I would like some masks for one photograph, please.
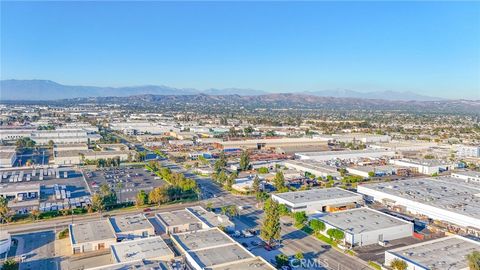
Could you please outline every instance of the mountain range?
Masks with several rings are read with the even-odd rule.
[[[0,100],[50,100],[95,97],[121,97],[141,95],[195,95],[202,94],[215,96],[220,95],[230,95],[249,96],[268,95],[272,93],[260,90],[236,88],[214,89],[199,90],[192,88],[177,88],[160,85],[152,85],[121,87],[74,86],[70,85],[65,85],[49,80],[2,80],[0,83]],[[392,100],[405,101],[413,100],[418,101],[437,101],[443,99],[436,97],[432,97],[409,92],[380,91],[362,92],[345,89],[334,89],[331,90],[295,92],[297,94],[325,97],[347,98]]]

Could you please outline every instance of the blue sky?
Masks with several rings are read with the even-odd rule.
[[[480,98],[480,2],[230,2],[9,2],[1,1],[1,79],[50,79],[64,84],[110,86],[121,86],[155,84],[203,89],[232,87],[258,89],[275,92],[309,91],[335,89],[348,89],[360,91],[411,91],[421,94],[453,98]]]

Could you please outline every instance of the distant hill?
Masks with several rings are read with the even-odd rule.
[[[345,89],[337,89],[335,90],[313,91],[304,93],[318,96],[327,97],[350,98],[374,99],[391,100],[401,100],[406,101],[410,100],[423,101],[429,101],[442,100],[442,98],[421,95],[411,92],[379,91],[365,92],[361,92]]]
[[[73,86],[60,84],[49,80],[2,80],[0,83],[0,100],[49,100],[79,98],[94,97],[121,97],[141,95],[194,95],[198,94],[215,95],[232,95],[249,96],[268,95],[268,92],[259,90],[235,88],[198,90],[191,88],[177,88],[166,86],[151,85],[122,87]],[[420,95],[410,92],[395,92],[391,91],[375,92],[361,92],[350,90],[330,90],[303,92],[302,94],[323,97],[370,99],[395,100],[404,101],[412,100],[421,101],[434,101],[443,100],[440,98]]]
[[[248,95],[254,95],[265,94],[265,92],[249,89],[227,88],[229,89],[209,89],[202,91],[196,89],[182,88],[176,88],[165,86],[148,85],[142,86],[120,87],[106,87],[84,86],[76,86],[64,85],[48,80],[1,80],[0,85],[1,94],[0,97],[3,100],[50,100],[74,98],[92,97],[113,96],[123,97],[125,96],[151,94],[152,95],[190,95],[203,93],[211,95],[229,94]]]

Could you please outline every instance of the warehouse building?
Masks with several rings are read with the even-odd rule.
[[[358,159],[365,158],[375,159],[383,157],[394,157],[395,155],[394,151],[379,149],[367,149],[363,150],[346,150],[338,151],[316,152],[300,152],[295,154],[295,158],[302,160],[327,161],[336,159],[343,160],[354,160]]]
[[[130,158],[135,156],[135,152],[133,150],[129,150],[125,144],[103,144],[98,146],[98,152],[91,149],[87,149],[79,150],[77,149],[73,150],[66,147],[58,148],[58,150],[54,152],[54,163],[57,165],[76,165],[80,164],[86,160],[90,160],[90,161],[102,159],[114,159],[118,158],[122,161],[126,161]],[[76,144],[76,148],[81,148],[81,145]]]
[[[185,209],[188,211],[192,214],[209,227],[220,227],[224,228],[228,231],[229,230],[233,230],[235,226],[235,224],[231,221],[229,219],[226,215],[217,214],[207,210],[200,206],[193,206]]]
[[[98,250],[106,249],[117,242],[114,229],[112,227],[109,221],[105,220],[99,220],[85,223],[73,224],[69,225],[70,237],[70,241],[73,254],[81,253]]]
[[[468,183],[479,184],[480,184],[480,172],[472,171],[458,171],[456,172],[451,174],[451,177],[460,179]]]
[[[430,175],[435,174],[446,171],[452,170],[456,168],[457,164],[451,162],[447,162],[433,159],[403,159],[399,160],[391,159],[390,163],[395,165],[413,168],[415,168],[418,173]]]
[[[142,214],[136,214],[134,215],[128,215],[114,216],[109,218],[109,222],[110,222],[114,230],[118,240],[127,239],[143,238],[155,235],[155,228],[146,217]]]
[[[276,269],[260,257],[256,257],[249,251],[231,238],[218,228],[211,228],[202,230],[177,234],[173,234],[171,238],[176,247],[184,254],[188,265],[195,270],[203,270],[207,269],[216,270],[252,269],[267,270]]]
[[[180,210],[169,212],[158,213],[156,216],[161,226],[163,231],[169,234],[192,231],[214,227],[218,227],[220,226],[228,230],[234,228],[234,223],[229,220],[227,216],[211,212],[206,210],[200,206],[195,206]]]
[[[302,146],[302,147],[307,145],[316,146],[327,146],[328,142],[327,140],[320,138],[275,138],[273,139],[257,139],[249,140],[231,141],[227,141],[215,143],[215,147],[221,149],[225,150],[238,149],[255,149],[259,150],[264,149],[272,149],[285,147]]]
[[[34,199],[38,199],[40,196],[40,183],[13,183],[15,184],[9,183],[11,184],[0,184],[0,196],[8,199],[9,200],[22,201]]]
[[[457,155],[461,157],[468,157],[479,158],[480,156],[480,146],[460,145],[457,149]]]
[[[335,179],[340,179],[341,175],[340,174],[335,167],[324,165],[318,162],[311,160],[290,160],[283,162],[283,165],[289,168],[293,169],[319,177],[324,177],[331,176]]]
[[[355,208],[357,204],[361,204],[363,201],[362,195],[339,188],[335,188],[315,189],[303,191],[286,192],[272,195],[272,199],[281,204],[285,204],[289,210],[293,212],[304,211],[307,213],[326,212],[334,212],[340,210]]]
[[[319,218],[326,226],[325,235],[327,230],[332,228],[342,230],[345,235],[344,241],[346,246],[360,246],[376,244],[382,244],[386,242],[407,237],[411,237],[413,233],[413,223],[405,221],[378,211],[364,207],[360,208],[332,213],[326,215]]]
[[[0,168],[8,168],[13,167],[17,158],[16,151],[16,147],[14,146],[0,146]]]
[[[391,262],[396,259],[404,261],[407,265],[407,270],[449,270],[453,269],[458,270],[465,270],[469,269],[466,257],[474,251],[480,251],[480,242],[459,236],[455,235],[416,244],[391,250],[385,251],[385,265],[390,266]]]
[[[375,177],[379,177],[392,175],[396,175],[405,176],[416,171],[411,169],[407,167],[403,167],[392,165],[383,165],[381,166],[357,166],[347,167],[346,169],[348,173],[366,178],[369,178],[371,173]]]
[[[122,263],[135,261],[145,259],[149,260],[168,261],[172,260],[175,256],[173,252],[164,241],[161,236],[160,236],[143,239],[140,239],[122,242],[111,245],[111,251],[113,262],[118,263]]]
[[[358,185],[357,190],[359,193],[364,194],[365,199],[369,201],[376,201],[392,207],[400,207],[413,214],[424,215],[436,220],[458,225],[467,228],[473,228],[480,229],[480,196],[480,187],[458,183],[458,180],[450,177],[443,177],[439,178],[419,178],[390,182]]]
[[[190,212],[186,210],[177,210],[177,211],[158,213],[157,212],[156,216],[161,226],[163,231],[169,234],[176,233],[198,230],[204,228],[204,224]]]

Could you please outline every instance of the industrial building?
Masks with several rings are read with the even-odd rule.
[[[122,242],[111,245],[111,250],[112,258],[115,263],[122,263],[135,261],[145,259],[149,260],[168,261],[172,260],[175,256],[173,252],[164,241],[161,236],[160,236],[143,239],[140,239]]]
[[[40,183],[10,183],[8,184],[0,184],[0,196],[9,199],[7,200],[26,201],[24,200],[38,199],[40,196]]]
[[[302,191],[286,192],[284,193],[272,194],[272,199],[281,204],[285,204],[292,212],[305,211],[306,213],[327,212],[332,212],[346,209],[355,208],[357,204],[361,204],[363,201],[362,195],[339,188],[326,188],[324,189],[314,189]]]
[[[231,221],[229,219],[226,215],[218,214],[215,213],[207,210],[200,206],[192,206],[194,207],[189,207],[185,209],[188,211],[209,227],[221,227],[228,231],[229,230],[233,230],[235,226],[235,224]]]
[[[14,146],[0,146],[0,168],[9,168],[14,166],[17,156],[16,153],[16,147]]]
[[[457,155],[460,157],[466,157],[479,158],[480,156],[480,146],[466,145],[462,145],[457,147]]]
[[[276,138],[272,139],[257,139],[247,140],[231,141],[227,141],[215,143],[215,147],[223,150],[240,149],[258,149],[256,150],[265,149],[272,149],[286,147],[299,146],[303,147],[307,145],[316,146],[326,146],[328,142],[324,139],[318,138]]]
[[[142,214],[136,214],[134,215],[128,215],[114,216],[109,218],[109,222],[110,222],[114,230],[118,240],[127,239],[143,238],[155,235],[155,228],[146,217]]]
[[[345,143],[356,142],[361,142],[365,144],[370,143],[381,143],[388,142],[391,140],[390,136],[386,135],[373,134],[361,133],[349,133],[345,134],[339,134],[325,135],[321,135],[315,136],[319,138],[325,139],[331,142],[341,142]]]
[[[364,207],[349,210],[330,213],[319,218],[326,226],[325,235],[327,230],[331,228],[338,229],[344,232],[345,236],[344,240],[346,246],[362,246],[376,244],[382,244],[386,242],[407,237],[411,237],[413,233],[413,223],[397,218],[375,210]]]
[[[467,258],[465,257],[474,251],[480,251],[480,242],[470,239],[455,235],[407,246],[385,251],[385,265],[390,266],[391,262],[396,259],[404,261],[407,265],[406,270],[449,270],[453,269],[458,270],[469,270]]]
[[[16,128],[0,129],[0,141],[6,141],[13,142],[21,138],[30,138],[38,144],[41,145],[47,145],[51,140],[56,144],[72,144],[93,142],[97,141],[102,137],[98,134],[90,133],[89,131],[82,128],[60,128],[53,130],[38,130],[35,128],[28,127],[26,128]]]
[[[81,150],[76,149],[72,150],[67,147],[57,148],[58,150],[54,151],[54,163],[57,165],[76,165],[80,164],[86,160],[111,159],[119,158],[121,162],[122,161],[126,161],[130,158],[135,156],[135,152],[133,150],[129,150],[127,145],[121,144],[112,144],[110,145],[104,144],[96,146],[98,147],[98,151],[96,151],[91,149]],[[77,144],[75,148],[81,148],[82,146]]]
[[[479,184],[480,184],[480,172],[474,171],[458,171],[451,174],[452,179],[453,178],[457,178],[462,180],[468,183]]]
[[[335,179],[340,179],[341,175],[340,174],[335,167],[324,165],[318,162],[311,160],[289,160],[283,162],[283,165],[289,168],[293,169],[319,177],[324,177],[331,176]]]
[[[108,220],[99,220],[85,223],[73,224],[69,225],[70,238],[70,242],[72,250],[72,254],[75,254],[104,249],[108,248],[117,242],[115,232],[111,224]]]
[[[204,228],[204,224],[197,218],[188,211],[186,210],[177,210],[177,211],[157,213],[156,216],[161,226],[163,231],[169,234],[185,232],[198,230]]]
[[[276,269],[260,257],[256,257],[249,251],[231,238],[218,228],[207,229],[177,234],[173,234],[171,238],[176,247],[184,254],[188,265],[193,269],[198,270],[213,269],[217,270],[236,269],[248,269],[271,270]]]
[[[176,211],[159,213],[155,215],[161,226],[163,231],[169,234],[185,232],[221,226],[226,229],[234,229],[234,223],[229,220],[227,216],[214,213],[206,210],[200,206],[195,206]]]
[[[295,156],[298,159],[303,160],[326,161],[337,159],[342,160],[353,160],[363,158],[367,158],[374,159],[384,157],[394,157],[395,153],[394,151],[379,149],[366,149],[364,150],[346,150],[338,151],[316,152],[308,152],[296,153]]]
[[[448,162],[432,159],[401,159],[399,160],[394,159],[390,160],[391,165],[392,164],[405,167],[415,168],[418,173],[429,175],[435,174],[446,171],[452,170],[456,168],[457,164],[452,162]]]
[[[417,170],[411,170],[407,167],[403,167],[392,165],[384,165],[380,166],[357,166],[347,167],[346,169],[348,173],[366,178],[369,178],[371,173],[374,177],[378,177],[392,175],[399,175],[403,176],[412,173]]]
[[[443,177],[441,178],[419,178],[390,182],[367,184],[362,184],[357,187],[357,192],[364,194],[365,199],[369,201],[377,201],[389,206],[402,208],[405,212],[409,212],[413,214],[424,215],[436,220],[458,225],[467,228],[473,228],[480,229],[480,198],[478,195],[480,192],[480,187],[459,183],[458,180],[450,177]]]

